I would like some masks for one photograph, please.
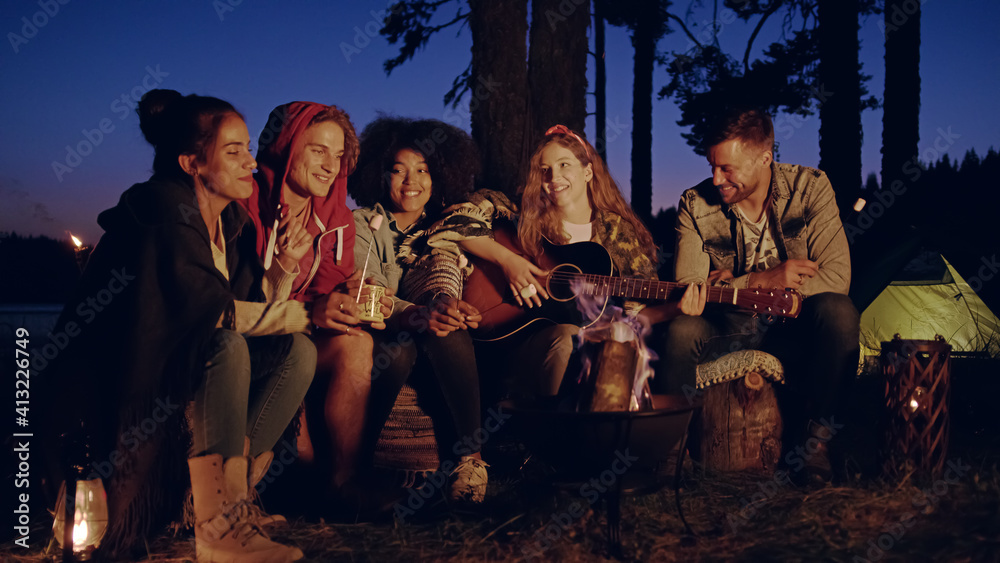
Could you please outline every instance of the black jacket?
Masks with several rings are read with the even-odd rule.
[[[209,235],[190,184],[156,175],[147,182],[133,186],[122,195],[118,205],[102,213],[97,220],[105,232],[91,256],[73,299],[65,306],[52,338],[65,342],[57,356],[36,377],[43,393],[47,427],[45,450],[59,455],[49,457],[48,491],[58,487],[66,462],[83,460],[83,452],[72,447],[74,440],[87,442],[86,474],[103,477],[109,503],[109,528],[105,543],[110,552],[123,555],[159,524],[177,514],[188,479],[185,461],[190,443],[184,412],[201,376],[204,351],[220,317],[237,300],[262,302],[261,279],[264,271],[255,250],[255,232],[243,208],[233,202],[222,213],[230,280],[226,279],[214,266]]]

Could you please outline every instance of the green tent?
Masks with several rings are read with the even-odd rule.
[[[930,340],[940,334],[956,353],[987,354],[991,357],[1000,357],[1000,321],[952,265],[938,252],[922,251],[901,269],[861,314],[861,345],[863,355],[878,355],[881,347],[881,342],[891,340],[897,332],[904,339]]]

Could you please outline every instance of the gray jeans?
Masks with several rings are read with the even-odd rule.
[[[225,458],[243,455],[244,436],[250,437],[250,455],[258,455],[274,446],[295,414],[307,391],[316,369],[316,350],[310,339],[303,334],[246,338],[234,331],[219,329],[214,334],[207,350],[205,368],[200,386],[195,392],[191,407],[192,457],[219,453]]]

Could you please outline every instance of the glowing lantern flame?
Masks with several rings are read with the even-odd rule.
[[[72,534],[72,549],[78,559],[85,560],[90,559],[92,553],[100,544],[106,531],[108,518],[106,496],[100,477],[92,480],[83,480],[77,481]],[[53,532],[57,542],[61,548],[63,543],[66,485],[64,481],[61,486],[54,513]]]
[[[853,207],[853,208],[855,212],[859,212],[864,208],[866,204],[866,200],[862,198],[858,198],[855,203]]]
[[[917,386],[912,392],[909,398],[908,405],[910,413],[914,413],[920,408],[925,395],[927,391],[922,387]]]
[[[71,234],[70,236],[74,245],[79,249],[82,245],[82,241],[78,238],[75,236]]]
[[[78,549],[85,546],[88,538],[88,527],[87,523],[83,518],[82,513],[78,512],[76,514],[76,523],[74,524],[73,535],[73,542],[74,548]]]

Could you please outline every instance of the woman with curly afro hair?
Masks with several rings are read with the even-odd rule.
[[[473,434],[481,427],[478,373],[471,338],[466,328],[477,328],[480,315],[474,308],[460,299],[466,262],[455,242],[441,241],[428,245],[429,229],[446,206],[461,201],[472,188],[479,164],[477,148],[466,132],[440,121],[381,116],[365,128],[360,137],[361,148],[357,171],[349,178],[348,193],[361,208],[354,211],[357,238],[354,246],[356,264],[366,270],[366,280],[395,291],[393,311],[386,320],[388,330],[373,334],[376,350],[399,349],[374,361],[366,443],[373,446],[403,385],[415,368],[436,380],[447,411],[446,420],[436,420],[439,444],[453,448],[442,447],[442,469],[451,471],[450,498],[461,501],[482,502],[488,476]]]

